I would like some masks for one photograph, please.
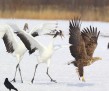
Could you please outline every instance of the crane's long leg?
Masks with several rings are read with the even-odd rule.
[[[49,68],[48,66],[47,68],[47,72],[46,73],[51,80],[53,82],[57,83],[55,79],[54,81],[49,74],[48,72]]]
[[[15,77],[16,77],[17,69],[19,65],[19,62],[16,67],[15,75],[12,81],[10,82],[14,81],[12,82],[16,82]]]
[[[21,79],[22,84],[23,82],[21,72],[20,65],[19,66],[19,71]]]
[[[16,82],[15,77],[16,77],[17,69],[19,66],[19,71],[21,78],[21,82],[23,83],[22,77],[21,74],[20,65],[19,65],[21,61],[22,57],[21,57],[18,55],[16,55],[16,57],[19,63],[17,64],[15,74],[14,79],[12,81]]]
[[[36,64],[34,73],[33,77],[31,81],[31,83],[33,83],[36,71],[36,70],[38,66],[38,64]]]

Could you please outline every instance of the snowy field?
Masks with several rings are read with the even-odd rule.
[[[58,82],[56,83],[50,82],[50,80],[46,74],[46,69],[47,65],[45,64],[40,64],[37,69],[36,74],[35,80],[33,84],[30,83],[33,76],[35,66],[37,62],[37,59],[35,55],[37,54],[37,52],[31,55],[28,54],[28,52],[26,52],[20,64],[21,69],[24,83],[21,83],[19,73],[17,73],[16,81],[18,81],[16,83],[12,83],[18,90],[19,91],[109,91],[109,50],[107,50],[107,44],[109,41],[109,37],[102,37],[105,36],[109,36],[109,23],[107,22],[84,22],[86,21],[82,22],[81,29],[85,27],[89,27],[91,25],[96,27],[101,31],[101,35],[103,35],[104,36],[100,36],[98,41],[98,45],[95,51],[94,56],[98,56],[103,58],[102,59],[87,67],[84,67],[84,74],[86,82],[83,82],[79,81],[75,68],[73,65],[67,65],[68,62],[74,59],[70,54],[69,49],[70,48],[63,48],[56,51],[52,57],[52,59],[51,64],[49,69],[49,73],[53,79],[54,79]],[[0,91],[9,91],[3,84],[6,77],[10,79],[8,80],[12,80],[14,76],[15,69],[17,64],[16,58],[11,55],[12,54],[7,53],[3,42],[1,38],[0,41]],[[55,20],[56,21],[48,20],[50,21],[40,20],[26,20],[19,19],[21,20],[13,19],[0,19],[0,24],[11,23],[15,23],[21,28],[23,28],[24,23],[26,23],[26,21],[29,25],[29,29],[31,29],[36,26],[38,26],[44,23],[46,23],[57,22],[59,26],[59,29],[63,30],[65,35],[65,38],[62,39],[59,37],[56,39],[55,44],[59,44],[64,45],[68,44],[68,37],[69,39],[68,33],[69,25],[69,21]],[[42,37],[44,36],[37,38],[42,41],[41,42],[45,43],[48,42],[46,37]]]

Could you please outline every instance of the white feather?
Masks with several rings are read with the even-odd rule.
[[[14,49],[13,55],[15,56],[18,62],[18,64],[19,64],[24,54],[27,50],[22,41],[20,40],[18,41],[17,37],[14,33],[14,31],[10,26],[5,24],[6,25],[0,25],[0,34],[2,39],[4,36],[4,34],[6,34],[8,38],[8,41],[11,42],[12,45],[9,47],[13,47]],[[15,71],[15,75],[16,77],[16,73]],[[16,65],[16,67],[17,67],[17,66]],[[20,68],[20,67],[19,66],[19,68]],[[17,72],[17,69],[16,70]],[[14,79],[15,79],[15,78],[14,77]]]
[[[51,30],[55,30],[58,26],[57,25],[59,24],[55,23],[45,23],[40,26],[36,26],[28,33],[32,34],[34,32],[38,32],[39,36],[40,35],[53,31]]]

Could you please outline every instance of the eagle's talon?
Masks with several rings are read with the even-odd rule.
[[[83,76],[81,78],[82,82],[85,82],[85,80]]]

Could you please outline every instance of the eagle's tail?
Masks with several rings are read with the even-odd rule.
[[[85,82],[85,80],[84,75],[80,76],[79,73],[79,71],[77,67],[76,70],[77,74],[79,78],[79,80],[82,80],[80,81]]]

